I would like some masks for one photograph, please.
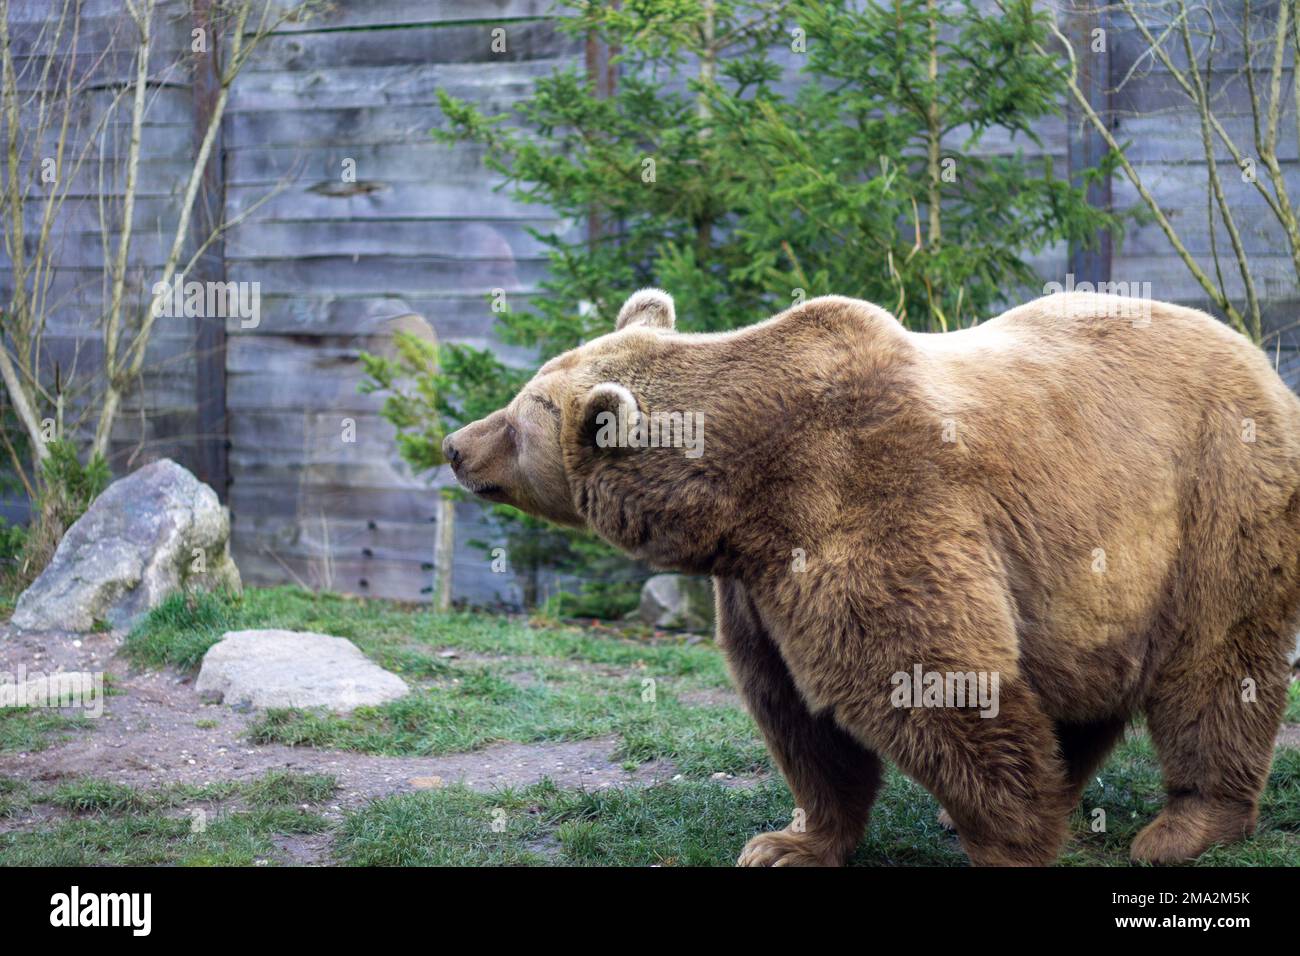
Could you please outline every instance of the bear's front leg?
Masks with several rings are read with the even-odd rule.
[[[828,714],[814,715],[808,709],[742,584],[731,580],[715,579],[718,642],[724,651],[741,696],[763,734],[768,747],[795,798],[791,824],[783,830],[757,835],[746,844],[737,862],[742,866],[788,866],[843,865],[861,839],[882,777],[879,757],[840,729]]]
[[[878,735],[886,725],[893,744],[885,755],[938,798],[953,826],[973,865],[1050,865],[1067,837],[1068,817],[1076,796],[1059,753],[1053,722],[1042,712],[1033,691],[1020,679],[1004,675],[997,697],[997,714],[986,717],[976,708],[945,706],[895,709],[891,721],[878,712],[858,718],[868,734]],[[971,672],[956,666],[954,673]]]

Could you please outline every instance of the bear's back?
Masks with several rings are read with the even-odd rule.
[[[963,396],[986,402],[1054,405],[1095,396],[1118,403],[1114,411],[1123,414],[1144,406],[1165,406],[1174,417],[1200,416],[1208,407],[1240,405],[1242,417],[1277,415],[1283,430],[1300,433],[1300,401],[1282,382],[1259,347],[1204,312],[1163,302],[1090,293],[1069,292],[1046,296],[1017,307],[974,328],[943,334],[911,334],[928,376],[950,390],[954,399]]]
[[[1206,314],[1169,304],[1078,293],[1063,293],[1023,305],[970,330],[942,335],[910,335],[917,348],[914,383],[934,416],[934,433],[950,421],[948,444],[920,445],[958,497],[982,517],[1015,587],[1023,627],[1021,651],[1061,693],[1062,705],[1080,690],[1068,681],[1069,645],[1110,646],[1141,660],[1140,634],[1166,598],[1176,567],[1198,580],[1201,593],[1232,591],[1232,568],[1250,567],[1257,578],[1268,577],[1262,554],[1296,554],[1300,539],[1293,513],[1300,491],[1300,404],[1255,345]],[[1221,553],[1203,554],[1196,541],[1221,541]],[[1239,611],[1224,597],[1224,613]]]

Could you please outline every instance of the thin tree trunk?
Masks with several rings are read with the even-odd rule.
[[[221,79],[221,89],[214,103],[208,126],[193,164],[180,207],[180,214],[161,280],[164,290],[151,299],[143,317],[140,330],[133,338],[124,355],[119,374],[109,377],[91,453],[106,456],[113,424],[121,401],[123,390],[140,374],[153,327],[156,321],[156,306],[161,298],[169,294],[166,289],[173,281],[187,235],[194,205],[213,146],[228,102],[230,87],[240,66],[241,44],[249,8],[245,6],[240,10],[234,32],[230,62]],[[113,352],[117,346],[114,334]],[[106,358],[109,351],[106,341]],[[111,331],[116,332],[115,322]]]

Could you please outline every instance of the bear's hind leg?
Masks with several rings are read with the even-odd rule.
[[[1179,656],[1168,664],[1146,704],[1148,726],[1161,762],[1167,796],[1166,808],[1134,840],[1130,853],[1135,862],[1166,863],[1192,860],[1213,844],[1239,841],[1254,832],[1258,798],[1266,782],[1287,690],[1283,655],[1267,650],[1277,640],[1260,638],[1247,623],[1235,628],[1219,646]]]
[[[769,750],[794,795],[796,806],[791,808],[791,824],[784,829],[755,836],[746,844],[737,861],[740,866],[843,865],[861,839],[880,783],[881,763],[877,756],[838,727],[828,714],[812,715],[798,691],[785,664],[740,584],[734,581],[715,579],[718,611],[718,644],[723,648],[741,696],[763,734]]]

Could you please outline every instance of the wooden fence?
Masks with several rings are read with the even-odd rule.
[[[207,206],[244,219],[201,261],[202,278],[259,283],[260,324],[173,318],[153,338],[146,377],[114,432],[114,467],[122,471],[162,454],[177,458],[220,489],[233,511],[235,559],[248,583],[292,581],[340,591],[421,600],[430,595],[439,516],[437,488],[450,476],[414,476],[396,455],[392,428],[379,416],[381,397],[359,395],[359,351],[384,351],[398,328],[497,349],[486,294],[496,288],[517,299],[537,290],[547,271],[543,250],[526,229],[561,229],[577,237],[586,223],[563,223],[497,189],[477,147],[436,145],[428,131],[442,121],[435,92],[443,89],[497,113],[527,95],[535,78],[589,57],[591,51],[556,31],[547,0],[341,0],[321,19],[285,26],[266,40],[237,80],[205,188]],[[1141,39],[1116,15],[1065,20],[1080,39],[1104,28],[1108,52],[1090,62],[1089,90],[1197,257],[1206,264],[1211,255],[1200,139],[1163,69],[1148,62]],[[212,107],[211,62],[195,57],[190,73],[151,77],[152,106],[144,137],[144,183],[136,218],[147,226],[136,255],[136,294],[142,295],[162,264],[168,227],[205,110]],[[1153,223],[1090,255],[1054,248],[1035,262],[1046,281],[1129,281],[1158,298],[1204,305],[1204,297]],[[93,318],[102,306],[98,227],[92,212],[99,185],[88,183],[62,237],[66,254],[57,280],[69,297],[52,330],[63,361],[95,362]],[[1300,293],[1281,238],[1251,187],[1233,185],[1232,203],[1248,224],[1244,240],[1259,268],[1272,327],[1300,319]],[[454,553],[455,594],[475,602],[518,599],[511,576],[492,573],[489,557],[470,543],[487,535],[477,505],[458,507]],[[1097,139],[1071,114],[1038,129],[1046,153],[1063,169],[1085,169],[1099,156]],[[162,8],[160,61],[187,48],[199,4],[168,2]],[[1211,78],[1233,132],[1245,133],[1246,93],[1235,65],[1226,59]],[[94,32],[107,51],[123,17],[116,2],[84,0]],[[16,35],[38,28],[44,5],[14,3],[11,18]],[[1124,209],[1138,200],[1128,183],[1119,177],[1093,197]],[[1293,384],[1300,376],[1295,332],[1285,335],[1277,360]],[[1300,195],[1300,164],[1294,136],[1285,136],[1284,168]],[[492,29],[507,28],[506,52],[492,52]],[[990,137],[987,151],[1019,147]],[[528,363],[527,354],[501,350],[511,362]]]

